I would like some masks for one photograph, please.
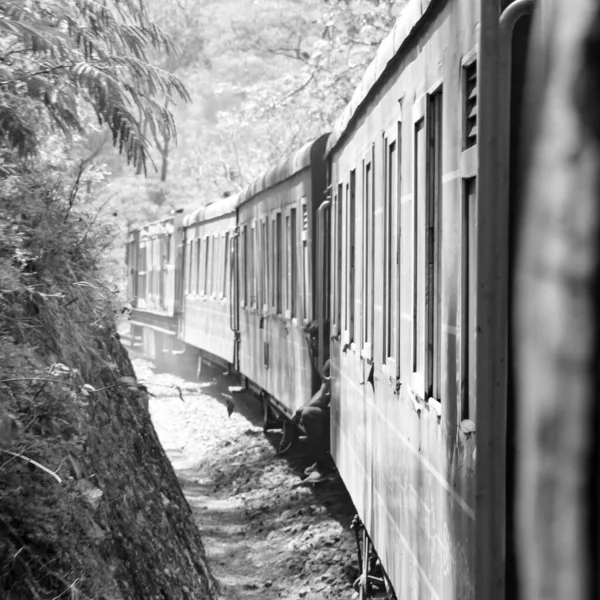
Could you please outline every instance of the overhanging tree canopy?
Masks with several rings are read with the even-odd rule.
[[[82,131],[90,107],[94,111],[100,123],[110,128],[115,146],[136,166],[145,167],[148,156],[148,142],[142,130],[142,121],[154,133],[169,138],[175,136],[175,126],[171,113],[164,108],[166,99],[176,96],[188,102],[188,93],[178,78],[149,64],[147,52],[151,49],[174,53],[172,42],[150,21],[143,0],[3,0],[0,6],[0,144],[25,158],[34,154],[38,147],[42,124],[50,124],[68,134],[74,131]],[[0,169],[7,170],[6,161]]]

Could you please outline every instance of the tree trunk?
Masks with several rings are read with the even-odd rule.
[[[526,181],[516,284],[516,339],[520,461],[518,498],[520,562],[523,599],[596,599],[600,597],[598,582],[598,433],[599,325],[600,313],[598,254],[599,242],[600,153],[600,4],[591,0],[552,0],[541,2],[544,18],[544,32],[531,52],[535,57],[530,74],[531,90],[528,114],[533,123]]]

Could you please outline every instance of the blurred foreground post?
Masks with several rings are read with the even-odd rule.
[[[599,336],[600,302],[598,269],[600,194],[600,2],[596,0],[543,0],[544,31],[533,46],[528,105],[526,109],[528,132],[523,138],[531,141],[525,180],[516,283],[516,319],[513,325],[516,344],[520,454],[518,504],[519,565],[523,600],[600,599],[599,576],[598,484],[599,390]]]

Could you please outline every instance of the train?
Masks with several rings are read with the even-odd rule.
[[[482,599],[518,598],[514,512],[516,424],[510,327],[512,275],[518,207],[520,149],[527,143],[521,116],[533,15],[541,10],[542,0],[410,0],[332,130],[286,157],[243,190],[186,214],[178,214],[130,232],[127,246],[128,296],[133,299],[131,339],[158,361],[216,362],[240,374],[243,386],[261,395],[265,427],[286,422],[298,407],[306,404],[319,384],[319,371],[328,359],[331,367],[331,455],[357,510],[361,525],[361,598]]]

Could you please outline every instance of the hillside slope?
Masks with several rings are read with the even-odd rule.
[[[5,179],[0,206],[0,598],[12,600],[64,598],[97,600],[212,599],[214,586],[206,567],[203,546],[172,468],[158,440],[147,411],[147,394],[136,385],[131,363],[116,334],[114,290],[107,287],[98,270],[98,256],[102,254],[101,240],[80,212],[66,212],[63,203],[53,201],[54,188],[12,186]]]

